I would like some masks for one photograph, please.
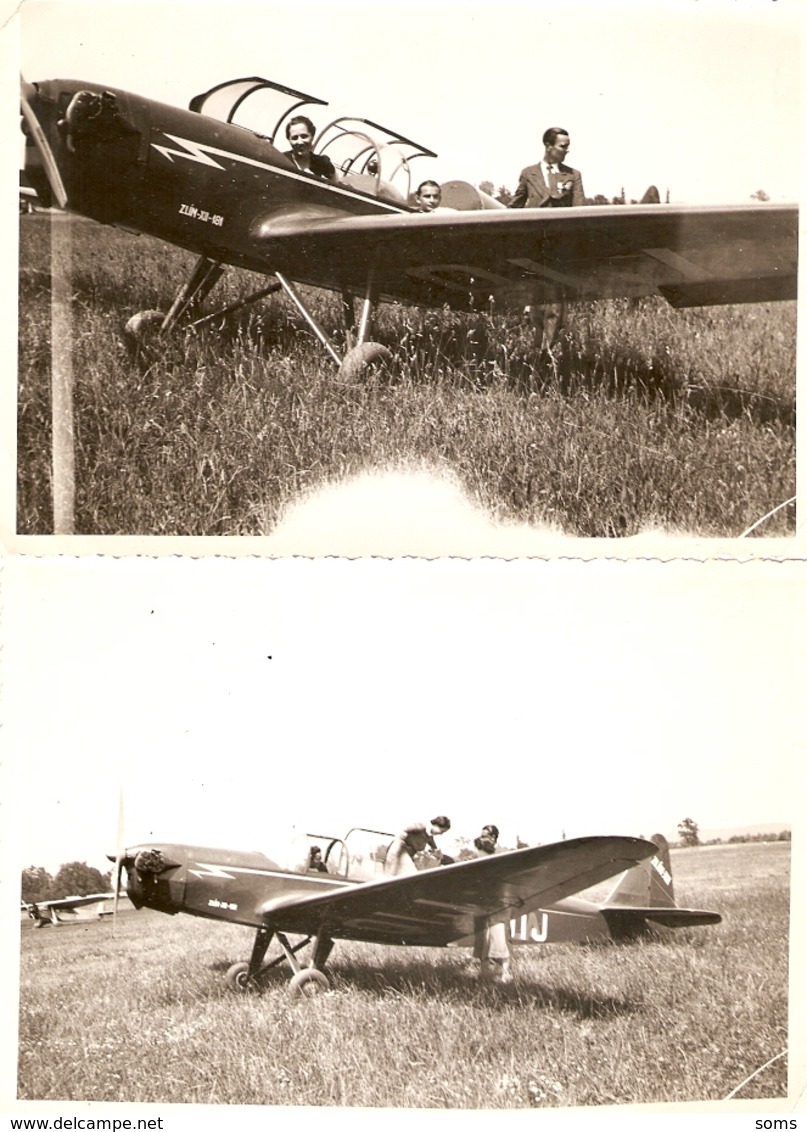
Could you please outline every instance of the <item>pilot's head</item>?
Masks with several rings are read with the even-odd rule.
[[[310,119],[302,115],[291,118],[286,127],[286,136],[291,145],[293,152],[298,156],[310,153],[312,148],[315,132],[315,127]]]
[[[428,180],[421,183],[416,190],[415,198],[415,202],[420,211],[425,212],[429,212],[434,210],[440,206],[441,200],[441,189],[438,183],[433,180]]]
[[[431,819],[431,826],[432,836],[445,833],[450,829],[451,825],[450,820],[445,815],[441,815]]]
[[[485,825],[482,830],[482,835],[490,837],[494,842],[498,840],[499,834],[498,826],[491,824],[489,825]]]
[[[562,127],[553,127],[546,130],[542,139],[545,149],[544,161],[551,164],[557,164],[565,160],[570,147],[570,140],[568,132]]]

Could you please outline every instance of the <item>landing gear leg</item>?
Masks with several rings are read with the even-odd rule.
[[[228,970],[225,977],[228,986],[232,989],[242,993],[252,990],[259,990],[258,978],[268,946],[274,934],[271,930],[262,928],[257,931],[251,956],[249,962],[239,962],[232,965]]]
[[[344,358],[340,357],[325,332],[316,320],[291,282],[278,272],[276,276],[289,297],[319,340],[339,367],[339,378],[343,381],[353,381],[361,375],[372,365],[385,364],[391,360],[391,352],[381,344],[366,340],[371,323],[374,305],[378,299],[371,270],[357,333],[357,344],[346,351]],[[351,297],[343,291],[342,298],[347,340],[352,341],[355,331],[355,324]]]
[[[307,937],[300,942],[292,946],[285,934],[262,927],[257,931],[250,960],[233,964],[226,973],[227,986],[238,992],[259,991],[261,987],[261,976],[268,970],[284,962],[288,962],[293,972],[289,985],[290,993],[294,996],[310,997],[329,989],[329,980],[323,971],[333,946],[333,940],[323,932],[314,939],[312,955],[308,966],[303,967],[297,959],[297,953],[311,942],[312,937]],[[272,938],[277,938],[283,953],[267,964],[263,964],[267,950]]]
[[[329,989],[329,981],[324,972],[324,967],[334,942],[322,932],[316,937],[309,966],[303,968],[299,964],[283,933],[277,933],[277,937],[294,972],[289,984],[289,990],[292,996],[297,997],[301,996],[312,997]]]
[[[291,282],[284,277],[281,273],[277,272],[276,277],[292,302],[297,308],[319,340],[337,364],[338,366],[341,360],[325,332],[316,321]]]
[[[179,290],[173,303],[167,314],[157,310],[140,311],[126,323],[125,332],[127,338],[136,343],[140,342],[149,328],[156,328],[161,332],[171,329],[193,303],[200,304],[224,272],[224,268],[221,263],[202,256],[197,261],[189,279]]]
[[[346,350],[350,349],[355,345],[356,333],[355,312],[354,307],[353,296],[347,291],[343,291],[341,296]]]
[[[348,349],[341,363],[339,373],[340,380],[346,382],[353,381],[367,372],[369,368],[387,364],[392,360],[392,355],[388,348],[379,343],[367,340],[371,329],[374,310],[377,303],[378,291],[375,283],[374,272],[372,267],[368,274],[368,280],[360,318],[356,345]]]

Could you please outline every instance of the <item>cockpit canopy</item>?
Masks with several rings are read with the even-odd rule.
[[[315,870],[312,850],[319,849],[319,859],[324,866],[324,871],[332,876],[348,880],[365,881],[382,879],[384,875],[384,866],[388,849],[394,838],[393,834],[387,832],[357,828],[353,828],[342,838],[319,834],[298,834],[292,840],[286,866],[292,872],[307,873]]]
[[[319,129],[314,142],[314,152],[327,155],[335,166],[340,182],[360,192],[398,201],[407,201],[413,189],[410,164],[413,159],[423,156],[436,157],[434,152],[368,119],[340,116]],[[188,106],[191,110],[252,131],[282,150],[285,142],[285,125],[298,110],[309,117],[309,107],[326,106],[326,101],[258,77],[229,81],[193,98]]]

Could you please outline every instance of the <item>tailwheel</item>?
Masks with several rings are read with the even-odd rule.
[[[245,961],[233,964],[226,972],[225,979],[228,987],[232,990],[238,993],[247,993],[257,991],[258,987],[249,977],[249,963]]]
[[[310,967],[301,969],[291,979],[289,985],[290,994],[294,997],[303,997],[310,998],[329,990],[329,981],[322,971]]]
[[[392,360],[392,353],[388,348],[377,342],[367,341],[347,351],[341,363],[339,371],[339,380],[346,382],[351,381],[368,376],[372,372],[380,368],[385,368]]]

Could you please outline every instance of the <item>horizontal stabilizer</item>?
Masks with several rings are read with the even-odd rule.
[[[662,834],[655,833],[651,839],[657,849],[656,854],[627,871],[604,906],[600,910],[614,938],[629,938],[641,934],[654,925],[672,928],[721,923],[721,916],[717,912],[679,908],[676,904],[669,847],[667,840]]]
[[[719,913],[711,911],[676,908],[665,909],[656,907],[632,908],[607,907],[602,909],[602,914],[615,938],[639,934],[649,927],[657,925],[670,928],[711,925],[720,923],[722,918]]]

